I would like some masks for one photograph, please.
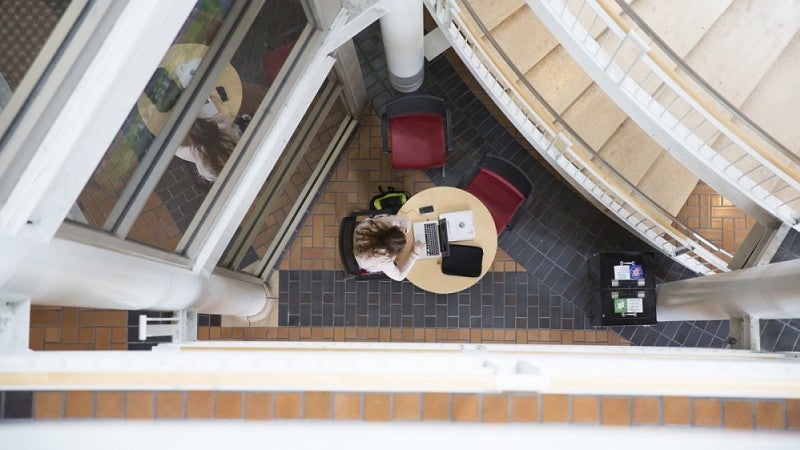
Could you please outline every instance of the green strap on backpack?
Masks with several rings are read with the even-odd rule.
[[[385,191],[382,186],[378,186],[379,193],[371,198],[368,208],[374,210],[379,210],[388,209],[397,212],[403,204],[407,201],[410,196],[410,194],[404,191],[396,191],[394,187],[388,186]]]

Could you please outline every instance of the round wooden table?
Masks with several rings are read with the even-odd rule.
[[[220,112],[224,114],[231,125],[236,118],[242,102],[242,93],[243,89],[241,80],[237,72],[231,64],[227,64],[221,73],[215,85],[224,87],[228,97],[228,101],[223,101],[213,87],[209,96]],[[174,80],[179,80],[175,72],[180,65],[197,58],[203,58],[209,48],[203,44],[187,43],[189,44],[176,44],[170,47],[160,65],[165,69]],[[160,112],[146,94],[142,93],[137,101],[138,111],[149,131],[155,135],[160,132],[171,111]]]
[[[475,284],[486,274],[493,264],[497,247],[497,236],[494,221],[489,211],[479,199],[464,190],[452,187],[434,187],[415,194],[401,208],[398,215],[409,218],[412,223],[421,221],[438,220],[440,213],[468,210],[472,211],[476,236],[474,240],[455,242],[459,244],[477,246],[483,249],[482,271],[480,277],[464,277],[444,274],[441,270],[441,258],[421,259],[417,261],[406,278],[416,286],[430,292],[445,294],[461,291]],[[405,257],[410,251],[413,245],[413,231],[409,230],[409,238],[401,257]],[[419,207],[433,205],[434,211],[427,214],[419,214]]]

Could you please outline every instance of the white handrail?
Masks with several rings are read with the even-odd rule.
[[[642,206],[643,200],[637,200],[618,182],[610,181],[594,167],[595,163],[574,152],[573,146],[586,147],[579,144],[580,140],[575,143],[562,132],[555,131],[533,111],[529,104],[480,46],[478,40],[459,16],[460,10],[454,0],[425,0],[427,7],[457,53],[494,101],[539,153],[577,189],[602,209],[607,209],[616,220],[622,223],[652,245],[693,271],[703,274],[727,271],[727,263],[702,245],[673,226],[677,221],[655,205]],[[680,248],[690,248],[690,252],[680,252]]]

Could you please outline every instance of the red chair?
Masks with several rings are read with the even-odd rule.
[[[427,95],[408,95],[388,103],[381,114],[383,146],[384,153],[391,153],[392,167],[398,169],[424,169],[442,167],[442,173],[444,177],[447,152],[451,149],[451,123],[450,114],[442,99]]]
[[[263,55],[261,59],[262,66],[267,84],[268,86],[272,85],[294,46],[294,42],[282,46]]]
[[[492,155],[486,155],[473,172],[464,177],[460,187],[476,196],[489,210],[494,220],[498,236],[505,229],[512,229],[519,217],[519,211],[530,201],[533,185],[529,177],[514,164],[500,157]]]

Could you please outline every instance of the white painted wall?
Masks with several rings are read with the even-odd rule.
[[[138,450],[152,448],[190,448],[194,450],[216,450],[220,448],[263,448],[267,442],[270,449],[371,449],[399,450],[437,448],[472,450],[523,448],[551,449],[598,448],[612,448],[622,450],[658,449],[721,448],[728,450],[767,448],[776,450],[797,448],[797,434],[784,432],[723,430],[711,428],[665,427],[625,427],[549,424],[511,424],[455,423],[442,421],[371,423],[353,421],[289,420],[273,420],[265,422],[248,422],[240,420],[190,420],[132,421],[116,420],[90,421],[73,419],[68,421],[10,422],[3,425],[3,442],[11,448],[32,450],[69,449],[84,450],[113,448],[117,450]]]

